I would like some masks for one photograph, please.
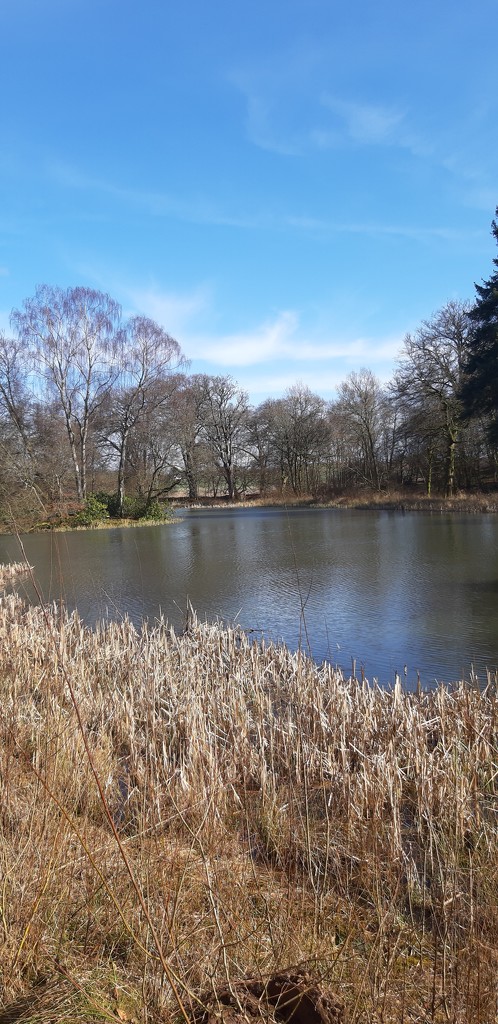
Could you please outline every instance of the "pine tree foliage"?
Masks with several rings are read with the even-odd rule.
[[[468,356],[465,367],[465,376],[461,391],[464,414],[467,418],[474,416],[489,415],[490,419],[488,431],[489,439],[494,445],[498,445],[498,257],[493,260],[496,269],[488,280],[479,285],[475,284],[477,296],[475,304],[468,314],[473,328],[470,340]],[[492,225],[492,232],[498,244],[498,220],[493,220]],[[498,206],[495,214],[498,219]]]

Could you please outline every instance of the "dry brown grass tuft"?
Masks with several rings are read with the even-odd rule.
[[[202,1015],[206,994],[234,988],[246,977],[265,979],[294,965],[343,996],[350,1022],[492,1022],[496,1020],[498,959],[497,698],[492,684],[484,692],[461,685],[417,696],[370,687],[281,647],[255,643],[239,631],[195,622],[179,637],[164,623],[137,631],[128,621],[88,630],[74,614],[26,607],[15,593],[0,599],[0,980],[4,1020],[179,1020]]]
[[[29,574],[32,568],[24,563],[11,563],[0,565],[0,591],[2,591],[10,584]]]

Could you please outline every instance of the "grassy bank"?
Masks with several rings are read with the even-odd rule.
[[[42,523],[18,522],[0,526],[0,534],[11,535],[15,533],[23,534],[28,533],[44,533],[49,532],[58,533],[94,531],[99,530],[122,529],[169,525],[179,520],[173,515],[169,515],[163,519],[133,519],[125,518],[107,519],[84,525],[78,525],[71,522],[63,522],[55,524],[49,523]]]
[[[319,498],[308,495],[276,495],[261,497],[255,494],[231,502],[226,496],[210,497],[203,496],[193,503],[185,494],[171,497],[163,516],[135,518],[126,517],[86,518],[84,512],[80,517],[72,515],[63,516],[58,513],[44,520],[32,514],[9,517],[0,522],[0,534],[76,531],[75,530],[126,528],[156,525],[160,526],[177,521],[174,517],[175,509],[187,508],[321,508],[400,511],[419,511],[438,514],[445,513],[473,514],[498,512],[498,497],[496,493],[459,493],[452,498],[430,497],[424,492],[406,491],[382,491],[363,490],[328,498]]]
[[[375,491],[367,489],[328,498],[317,498],[310,495],[297,497],[294,495],[261,497],[257,496],[249,496],[236,502],[230,502],[224,497],[212,498],[204,497],[193,503],[184,498],[172,498],[172,506],[186,506],[202,508],[243,507],[259,507],[282,508],[305,507],[401,511],[421,511],[431,513],[498,513],[498,495],[494,492],[486,493],[467,493],[461,492],[450,498],[439,496],[428,496],[426,492],[418,491]]]
[[[343,998],[350,1022],[495,1022],[497,1010],[498,937],[497,702],[494,684],[482,692],[462,685],[419,696],[373,689],[280,647],[260,645],[237,631],[191,621],[181,637],[163,624],[137,632],[127,621],[90,631],[73,615],[24,607],[15,594],[0,603],[0,980],[4,1021],[175,1021],[201,1017],[209,994],[224,989],[236,994],[241,977],[264,978],[296,966]]]

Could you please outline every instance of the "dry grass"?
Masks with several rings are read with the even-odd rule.
[[[312,507],[343,509],[405,511],[420,511],[428,513],[448,513],[468,514],[497,513],[498,503],[496,491],[486,492],[471,492],[459,491],[452,497],[444,497],[440,494],[429,496],[424,490],[404,489],[377,490],[368,488],[356,488],[333,495],[324,493],[318,497],[308,494],[297,496],[290,493],[262,497],[250,495],[246,499],[231,503],[224,497],[216,499],[204,497],[196,503],[190,503],[186,497],[181,503],[192,508],[249,508],[256,507],[269,508]],[[179,499],[174,499],[173,505],[180,505]]]
[[[31,567],[23,563],[10,563],[8,564],[0,564],[0,591],[2,591],[9,585],[15,582],[24,576],[30,575]]]
[[[442,1022],[492,1024],[497,1018],[498,930],[497,697],[491,681],[484,692],[461,685],[419,695],[380,691],[280,647],[256,644],[240,632],[192,621],[180,637],[163,623],[137,631],[127,621],[90,630],[62,611],[26,608],[14,593],[0,602],[0,964],[1,1021],[177,1021],[199,1012],[199,996],[248,976],[267,978],[273,971],[299,965],[343,995],[351,1022]]]

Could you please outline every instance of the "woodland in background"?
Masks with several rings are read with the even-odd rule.
[[[44,285],[11,316],[12,336],[0,335],[0,515],[5,523],[64,519],[73,513],[83,524],[101,516],[160,517],[167,496],[183,491],[191,502],[206,494],[236,500],[250,492],[264,498],[288,494],[324,499],[363,488],[382,490],[406,488],[451,496],[458,490],[493,488],[497,484],[498,400],[498,269],[476,289],[476,304],[450,301],[406,337],[392,380],[384,386],[368,368],[352,373],[340,384],[336,401],[328,402],[299,382],[280,397],[251,408],[246,394],[230,376],[189,375],[187,361],[177,341],[155,322],[140,315],[123,322],[119,305],[107,295],[84,287],[61,289]],[[498,243],[498,225],[493,221],[493,233]]]

